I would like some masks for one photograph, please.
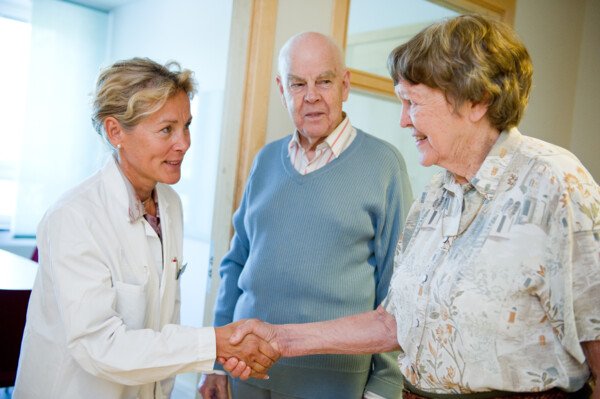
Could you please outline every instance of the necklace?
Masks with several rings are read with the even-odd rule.
[[[150,197],[143,201],[142,202],[142,206],[144,214],[149,214],[153,216],[156,216],[156,206],[154,200],[152,196],[150,196]]]

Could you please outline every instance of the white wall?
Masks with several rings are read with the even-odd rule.
[[[140,0],[115,9],[110,13],[113,20],[113,32],[109,47],[110,60],[139,56],[150,57],[162,62],[173,59],[195,72],[201,91],[224,90],[232,1],[190,0]]]

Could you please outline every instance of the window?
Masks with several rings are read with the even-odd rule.
[[[0,64],[0,106],[3,124],[0,128],[0,230],[9,230],[16,205],[18,168],[20,161],[22,138],[24,132],[28,74],[29,68],[31,27],[30,23],[0,16],[0,38],[11,38],[11,40],[0,40],[0,53],[5,61]]]
[[[91,98],[99,70],[115,61],[137,56],[150,58],[162,64],[172,59],[195,72],[199,90],[192,103],[192,146],[186,155],[180,182],[173,187],[181,197],[184,209],[184,257],[189,266],[181,283],[183,302],[181,317],[184,324],[198,326],[202,324],[204,300],[211,239],[211,226],[222,120],[232,2],[173,0],[165,3],[149,0],[108,2],[100,0],[41,1],[21,0],[0,0],[0,15],[12,26],[28,26],[28,36],[18,41],[15,33],[0,31],[0,38],[10,37],[11,41],[0,39],[3,63],[0,67],[0,116],[3,122],[0,128],[0,215],[5,231],[0,233],[0,247],[25,255],[33,245],[37,226],[46,211],[61,195],[100,168],[109,156],[109,150],[91,125]],[[17,63],[14,51],[21,51],[27,57],[29,68]],[[28,16],[9,14],[16,8],[27,9]],[[18,112],[10,108],[17,105],[15,92],[23,97]],[[167,21],[179,21],[168,29],[156,29]]]

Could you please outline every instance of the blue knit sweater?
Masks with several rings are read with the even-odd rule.
[[[233,218],[235,232],[230,249],[220,265],[221,283],[215,311],[215,325],[220,326],[242,318],[258,318],[274,324],[308,322],[332,319],[374,309],[386,296],[392,272],[395,247],[412,197],[404,162],[398,151],[389,144],[358,130],[355,140],[338,158],[322,168],[307,175],[301,175],[293,167],[288,156],[289,136],[265,146],[256,157],[241,204]],[[379,355],[321,355],[282,359],[269,372],[271,379],[267,381],[248,380],[252,384],[300,398],[361,398],[365,388],[387,398],[400,397],[401,379],[396,360],[397,353]]]

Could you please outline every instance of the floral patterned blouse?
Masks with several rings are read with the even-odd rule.
[[[398,341],[402,349],[398,361],[404,377],[416,388],[434,393],[468,393],[493,390],[535,392],[557,387],[572,391],[582,387],[590,374],[579,342],[600,339],[600,188],[589,173],[571,153],[559,147],[520,134],[516,128],[502,133],[474,178],[466,186],[457,184],[449,172],[436,175],[420,199],[413,204],[396,252],[395,268],[385,308],[396,317]]]

